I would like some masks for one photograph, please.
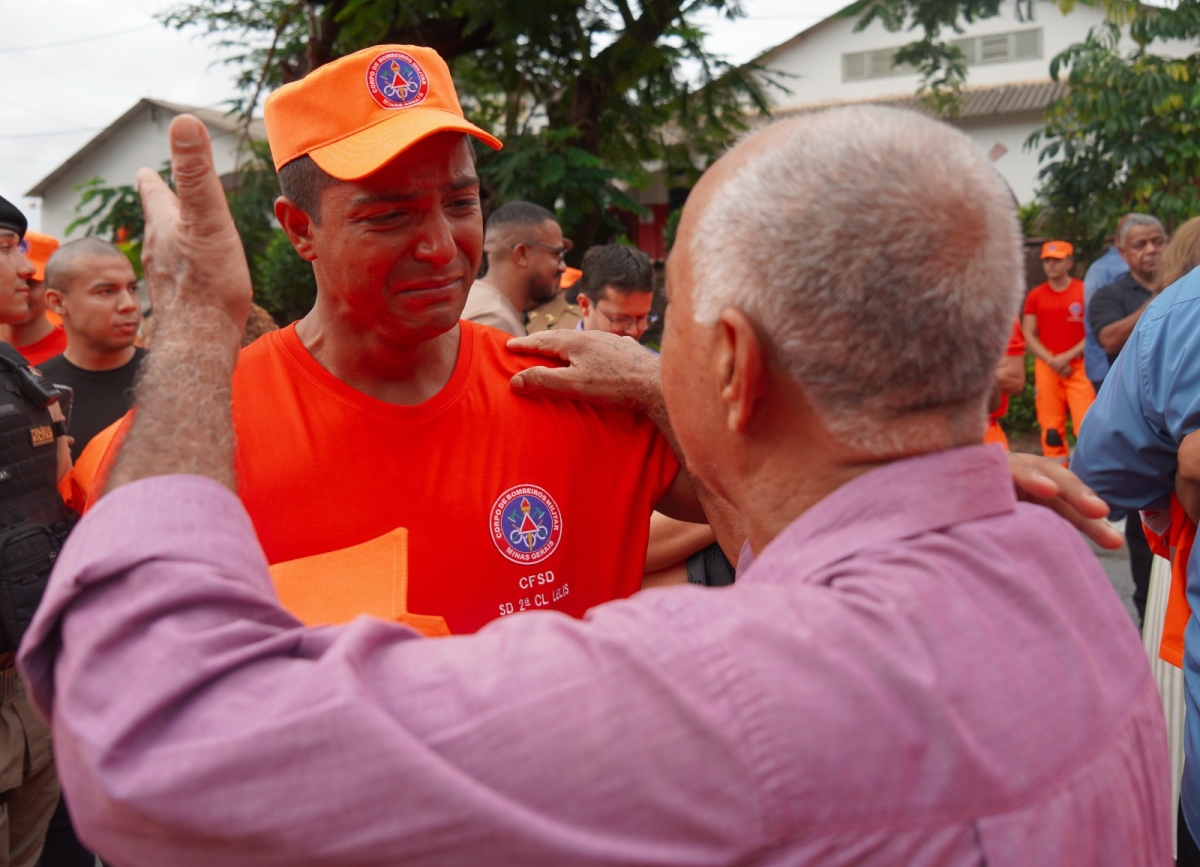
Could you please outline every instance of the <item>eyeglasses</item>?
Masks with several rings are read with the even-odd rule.
[[[604,311],[597,303],[593,303],[595,308],[611,325],[623,331],[638,328],[647,329],[657,323],[660,318],[657,314],[649,313],[639,317],[627,316],[613,316]]]
[[[521,245],[533,246],[542,248],[554,252],[560,262],[564,260],[567,253],[573,249],[573,242],[568,239],[564,239],[563,246],[558,247],[541,242],[530,240],[524,240],[511,245],[510,249],[514,249]]]

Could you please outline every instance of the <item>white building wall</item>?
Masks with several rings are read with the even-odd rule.
[[[997,143],[1007,150],[994,161],[994,165],[1010,186],[1019,203],[1026,204],[1034,198],[1037,180],[1039,147],[1032,150],[1025,150],[1025,143],[1031,134],[1040,129],[1042,125],[1040,114],[1035,111],[1022,115],[1007,115],[996,118],[971,119],[954,123],[974,140],[985,153],[992,153]]]
[[[774,92],[774,103],[781,108],[836,102],[871,100],[879,97],[908,95],[915,92],[920,83],[917,74],[902,75],[843,82],[842,54],[846,53],[898,48],[915,40],[917,34],[907,31],[889,32],[877,21],[861,32],[854,32],[856,18],[828,19],[817,25],[767,61],[767,68],[784,74],[782,82],[791,93]],[[946,34],[947,39],[990,35],[1037,28],[1042,29],[1042,55],[1039,59],[969,66],[966,87],[975,87],[1048,80],[1050,61],[1068,46],[1084,39],[1089,29],[1104,22],[1103,10],[1079,4],[1065,16],[1055,3],[1039,0],[1034,5],[1032,21],[1017,21],[1014,0],[1005,0],[997,16],[965,26],[963,34]]]
[[[148,106],[107,141],[75,165],[44,194],[41,211],[41,231],[67,241],[66,227],[80,215],[74,210],[83,192],[76,188],[94,177],[101,177],[107,186],[135,184],[138,168],[147,167],[157,170],[170,156],[167,131],[174,114],[160,107]],[[225,174],[235,168],[238,136],[209,126],[214,145],[214,160],[218,173]],[[69,238],[82,237],[87,229],[79,228]]]

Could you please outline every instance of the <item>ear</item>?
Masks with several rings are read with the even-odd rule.
[[[591,304],[590,298],[582,293],[577,296],[576,304],[580,309],[581,314],[585,317],[589,315]]]
[[[759,402],[766,389],[767,366],[766,349],[754,325],[746,315],[736,308],[726,308],[720,313],[714,356],[717,380],[721,388],[720,396],[725,405],[727,427],[732,432],[738,433],[746,430],[759,406]]]
[[[304,259],[311,262],[317,258],[312,231],[313,223],[308,214],[288,198],[280,196],[275,202],[274,208],[276,218],[298,254]]]
[[[63,293],[58,290],[51,287],[47,286],[44,297],[46,307],[53,312],[61,316],[66,314]]]
[[[519,243],[510,248],[509,255],[512,261],[519,267],[523,268],[528,267],[530,260],[530,247],[523,243]]]

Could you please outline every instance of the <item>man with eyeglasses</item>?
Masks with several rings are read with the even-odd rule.
[[[576,328],[587,331],[599,331],[629,336],[638,341],[657,318],[651,313],[656,279],[649,258],[643,251],[621,245],[601,245],[590,248],[582,261],[583,272],[577,302],[583,317]]]
[[[556,298],[559,292],[559,280],[565,269],[565,255],[572,247],[571,241],[565,239],[554,215],[544,207],[524,201],[514,201],[496,208],[485,224],[484,251],[487,256],[487,277],[477,279],[471,289],[462,315],[463,319],[497,328],[515,337],[526,336],[525,313]]]

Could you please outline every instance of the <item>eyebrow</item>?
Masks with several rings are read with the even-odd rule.
[[[351,205],[357,207],[381,203],[401,203],[415,200],[425,197],[428,193],[414,193],[397,191],[356,196]],[[448,192],[457,192],[480,184],[480,179],[475,174],[460,177],[448,187]]]
[[[16,232],[6,229],[0,229],[0,239],[4,239],[6,240],[11,238],[20,240],[20,236]]]

